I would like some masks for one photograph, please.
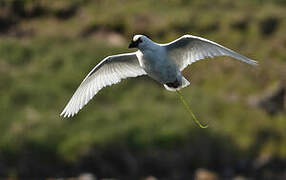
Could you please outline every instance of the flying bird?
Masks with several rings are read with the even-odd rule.
[[[73,95],[60,115],[64,117],[72,117],[98,93],[102,88],[119,82],[123,79],[130,77],[135,77],[143,75],[146,75],[162,84],[167,90],[174,91],[187,87],[190,83],[180,72],[189,65],[199,60],[207,58],[212,58],[216,56],[228,56],[252,65],[257,65],[257,62],[233,51],[217,43],[203,38],[191,35],[185,35],[169,43],[163,44],[156,43],[144,35],[135,35],[130,43],[129,48],[137,48],[138,50],[132,53],[127,53],[109,56],[105,58],[90,71]]]

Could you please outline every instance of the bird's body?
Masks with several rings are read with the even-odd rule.
[[[186,87],[191,83],[181,74],[181,71],[188,65],[198,60],[209,57],[222,56],[229,56],[247,63],[254,65],[256,65],[256,61],[250,59],[235,52],[216,43],[203,38],[189,35],[185,35],[176,40],[166,44],[159,44],[154,42],[150,39],[143,35],[135,35],[129,47],[130,48],[138,48],[138,51],[132,53],[128,53],[110,56],[101,61],[98,65],[93,68],[83,81],[72,97],[68,104],[66,106],[61,114],[65,117],[69,117],[74,115],[101,89],[106,86],[120,82],[120,80],[129,77],[134,77],[142,75],[147,75],[153,79],[164,85],[167,90],[174,91]]]
[[[149,50],[144,51],[144,55],[139,49],[136,53],[140,66],[144,69],[148,76],[162,84],[170,83],[175,81],[177,80],[181,82],[181,78],[182,78],[181,74],[178,68],[174,62],[169,58],[168,57],[164,47],[159,46],[161,45],[156,44],[155,48],[153,48]]]

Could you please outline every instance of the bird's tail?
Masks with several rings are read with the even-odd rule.
[[[179,90],[186,87],[190,85],[190,83],[186,78],[182,76],[182,85],[177,88],[170,87],[165,84],[164,85],[165,88],[170,91],[174,91]]]

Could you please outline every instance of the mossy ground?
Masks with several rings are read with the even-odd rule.
[[[156,1],[149,0],[143,1],[119,0],[96,1],[80,0],[51,2],[46,0],[40,1],[24,1],[20,4],[12,0],[4,0],[0,6],[0,23],[5,21],[0,34],[0,150],[4,159],[7,153],[14,157],[19,157],[23,148],[32,143],[37,150],[53,153],[65,161],[75,163],[90,153],[96,148],[102,149],[123,146],[140,151],[155,148],[167,149],[184,147],[187,143],[204,147],[205,142],[216,142],[226,153],[233,149],[238,156],[257,158],[264,155],[286,159],[286,112],[271,116],[263,110],[249,104],[249,99],[280,83],[285,83],[286,77],[286,6],[284,1],[259,0],[253,1],[244,0],[238,1],[216,0],[211,2],[200,0],[186,1],[182,0]],[[168,42],[188,33],[205,37],[228,47],[259,62],[259,67],[253,67],[227,57],[220,57],[197,62],[187,68],[184,73],[191,82],[190,86],[182,91],[197,116],[202,122],[210,122],[208,129],[199,129],[193,124],[184,108],[174,93],[166,91],[161,85],[146,77],[124,80],[119,84],[103,89],[93,99],[77,116],[69,119],[62,119],[59,114],[81,81],[91,68],[106,56],[113,54],[130,51],[127,47],[132,35],[144,32],[157,42]],[[13,164],[1,175],[19,174]],[[106,40],[110,34],[120,38],[117,43]]]

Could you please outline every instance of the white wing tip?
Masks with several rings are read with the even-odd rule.
[[[60,115],[60,116],[64,118],[68,118],[72,117],[76,114],[78,113],[76,112],[67,112],[67,111],[65,108]]]
[[[68,112],[67,114],[64,110],[60,115],[61,117],[66,118],[68,116]]]
[[[259,64],[257,61],[253,60],[251,60],[251,59],[247,61],[247,63],[255,66],[258,66]]]

